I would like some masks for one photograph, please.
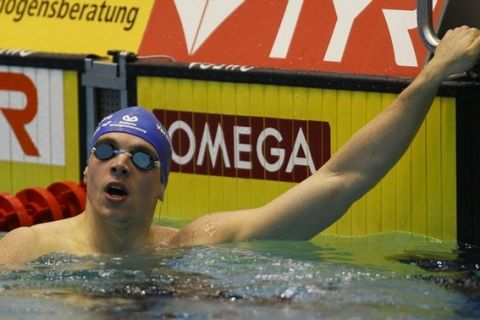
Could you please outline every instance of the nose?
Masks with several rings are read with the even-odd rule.
[[[118,176],[126,176],[130,173],[130,169],[128,165],[128,160],[129,156],[125,154],[117,154],[111,161],[110,171],[113,175]]]

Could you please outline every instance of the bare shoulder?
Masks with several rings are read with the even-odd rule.
[[[22,227],[15,229],[5,234],[5,235],[0,241],[0,246],[5,246],[11,243],[15,243],[19,240],[23,240],[22,239],[26,241],[30,240],[34,240],[35,234],[36,233],[32,231],[32,228],[26,227]]]
[[[8,232],[0,241],[0,252],[2,253],[0,256],[0,264],[7,265],[17,265],[33,259],[36,255],[36,250],[39,238],[38,233],[31,228],[27,227],[21,227]]]
[[[153,241],[155,245],[165,245],[172,244],[172,239],[178,234],[179,230],[180,229],[153,224],[151,228],[151,232],[153,237]]]
[[[41,256],[58,251],[64,251],[72,240],[64,235],[71,234],[71,222],[66,219],[57,221],[35,225],[31,227],[23,227],[15,229],[7,233],[0,241],[0,265],[19,265],[35,259]]]
[[[255,232],[260,224],[259,221],[264,221],[266,209],[262,208],[255,208],[243,210],[220,212],[204,215],[192,221],[177,232],[175,236],[171,238],[170,242],[172,245],[185,246],[206,245],[223,243],[235,241],[248,241],[257,238]]]

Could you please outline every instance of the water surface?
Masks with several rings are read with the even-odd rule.
[[[148,319],[152,318],[183,319],[315,319],[323,318],[338,319],[408,319],[471,318],[480,317],[480,258],[475,251],[458,250],[454,243],[442,242],[400,233],[360,238],[340,238],[322,235],[310,242],[264,241],[189,248],[158,248],[149,255],[100,255],[79,257],[58,253],[43,257],[21,268],[0,270],[0,319]]]

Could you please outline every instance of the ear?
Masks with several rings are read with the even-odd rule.
[[[83,182],[86,186],[87,184],[87,179],[88,167],[89,166],[85,167],[83,174]]]

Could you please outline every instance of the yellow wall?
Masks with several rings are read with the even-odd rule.
[[[343,218],[325,231],[331,234],[354,236],[393,231],[405,231],[445,240],[456,240],[455,103],[453,98],[436,98],[434,105],[413,143],[401,160],[381,182],[365,196],[354,204]],[[140,77],[138,81],[138,104],[151,109],[159,109],[306,120],[319,120],[329,122],[331,129],[331,142],[332,154],[358,129],[392,102],[395,94],[290,87],[254,84],[246,84],[166,78]],[[284,182],[172,173],[161,213],[162,218],[189,220],[210,212],[248,208],[262,205],[294,184]]]
[[[38,187],[45,187],[55,181],[66,180],[79,181],[79,141],[78,132],[79,128],[78,111],[78,79],[76,71],[60,71],[62,74],[63,94],[64,142],[65,161],[63,165],[54,165],[46,163],[36,163],[29,160],[30,162],[1,160],[0,165],[1,178],[0,181],[0,192],[4,192],[15,193],[25,188]],[[49,139],[49,133],[42,130],[31,130],[30,133],[34,141],[39,143]],[[54,83],[47,83],[45,87],[37,86],[37,91],[46,90],[49,92],[43,94],[48,95],[57,88]],[[46,71],[41,69],[28,68],[28,72],[21,68],[15,72],[27,72],[33,74]],[[36,117],[41,117],[40,110]],[[10,139],[15,139],[10,132]],[[6,129],[4,123],[2,129]]]
[[[107,55],[107,50],[122,50],[137,52],[147,25],[155,0],[142,0],[130,1],[126,0],[104,1],[95,0],[89,1],[61,0],[61,1],[14,1],[7,5],[0,6],[0,28],[3,32],[1,38],[2,42],[1,47],[12,49],[24,49],[36,51],[50,52]],[[102,5],[108,7],[109,11],[125,10],[126,15],[107,22],[105,18],[107,8],[101,8]],[[41,7],[43,2],[46,7]],[[13,11],[14,2],[16,5]]]

